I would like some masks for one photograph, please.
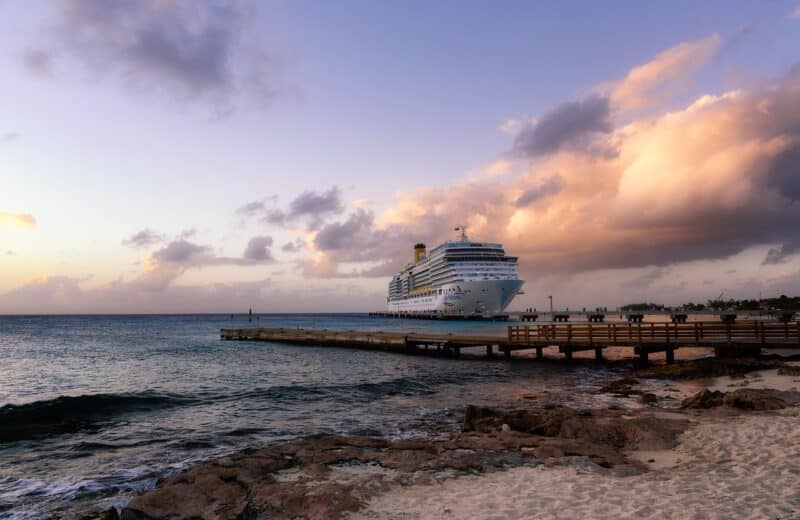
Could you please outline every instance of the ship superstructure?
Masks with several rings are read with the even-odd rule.
[[[501,244],[470,241],[463,225],[455,229],[461,233],[457,241],[448,241],[428,251],[423,243],[414,246],[414,260],[390,280],[387,303],[389,312],[438,314],[471,316],[475,315],[488,316],[501,314],[520,290],[524,282],[517,274],[517,257],[507,255]]]

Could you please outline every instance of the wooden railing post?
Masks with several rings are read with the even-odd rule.
[[[513,343],[513,328],[515,327],[509,326],[507,328],[508,339],[509,343]]]
[[[571,344],[572,336],[572,325],[570,322],[567,327],[567,340],[568,344]]]
[[[727,342],[731,344],[732,336],[732,331],[731,333],[732,323],[730,322],[726,322],[726,332]]]
[[[592,346],[593,344],[593,330],[591,322],[590,324],[589,322],[588,327],[589,345]]]
[[[614,323],[613,325],[612,323],[613,333],[613,341],[616,345],[617,339],[617,332],[616,323]]]

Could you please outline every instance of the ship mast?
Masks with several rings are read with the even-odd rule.
[[[457,225],[454,229],[454,231],[456,231],[460,232],[460,241],[463,242],[469,242],[466,232],[467,227],[464,225]]]

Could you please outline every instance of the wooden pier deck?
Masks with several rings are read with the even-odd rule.
[[[674,350],[686,347],[712,347],[718,356],[755,355],[763,349],[800,349],[800,322],[757,321],[739,322],[649,323],[612,323],[604,324],[586,323],[574,324],[570,323],[508,326],[506,335],[462,335],[417,332],[413,333],[362,331],[338,331],[322,329],[263,328],[221,329],[220,338],[224,340],[245,340],[321,346],[331,346],[403,353],[430,353],[458,357],[465,348],[483,347],[488,358],[500,352],[509,359],[513,351],[535,350],[537,359],[543,358],[543,349],[556,346],[566,359],[572,359],[574,352],[593,351],[598,360],[603,358],[603,349],[610,347],[629,347],[641,361],[647,362],[650,353],[664,352],[668,363],[674,362]]]

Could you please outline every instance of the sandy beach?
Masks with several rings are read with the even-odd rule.
[[[433,485],[397,488],[371,500],[364,509],[353,515],[352,519],[478,518],[495,519],[538,518],[705,518],[714,519],[747,518],[791,519],[800,517],[800,442],[800,408],[795,406],[776,411],[742,413],[726,410],[719,414],[690,414],[692,425],[680,435],[677,447],[667,450],[637,450],[627,454],[646,465],[650,470],[636,475],[620,477],[578,458],[564,461],[556,466],[544,464],[533,467],[521,467],[479,476],[467,476]],[[706,382],[710,391],[731,392],[738,388],[771,389],[786,392],[800,392],[800,376],[779,375],[778,368],[751,372],[741,377],[722,376]],[[693,386],[682,385],[683,392]]]
[[[521,467],[480,476],[468,476],[446,481],[438,485],[413,486],[395,489],[372,500],[354,519],[481,518],[494,519],[541,518],[756,518],[791,519],[800,517],[800,446],[797,441],[800,431],[800,414],[797,407],[783,412],[701,420],[685,432],[674,450],[633,454],[640,460],[656,461],[650,472],[624,477],[610,475],[579,459],[566,462],[558,466]]]

